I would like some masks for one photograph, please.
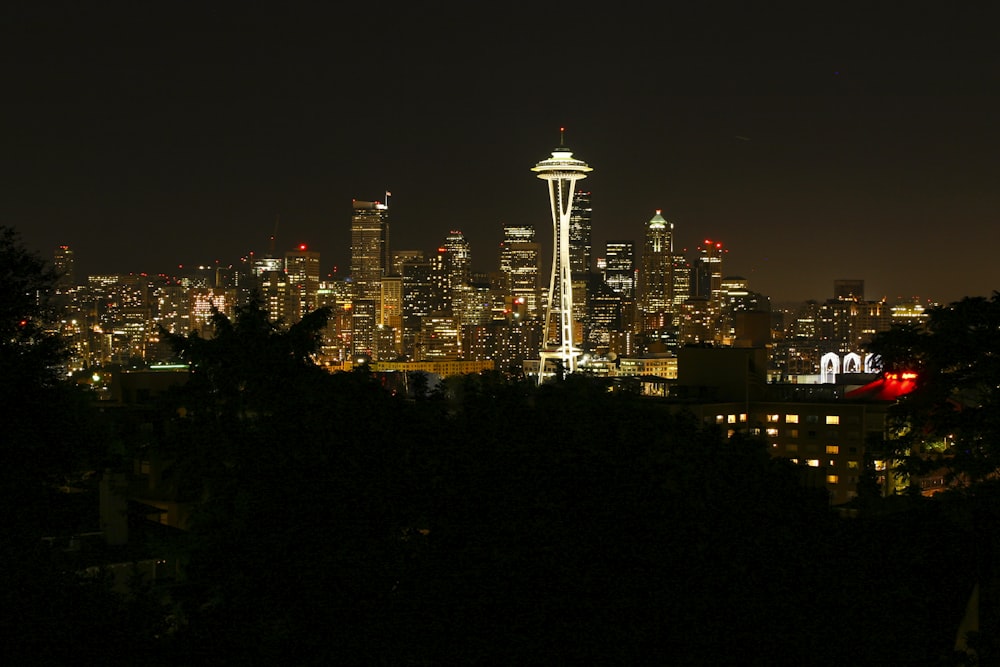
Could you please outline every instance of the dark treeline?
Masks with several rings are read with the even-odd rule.
[[[158,398],[144,443],[173,464],[167,473],[185,496],[199,500],[188,532],[175,548],[184,553],[184,580],[166,592],[138,585],[130,596],[114,596],[98,580],[81,584],[32,541],[32,523],[12,518],[21,512],[44,524],[45,498],[30,496],[53,471],[31,472],[32,484],[13,485],[23,506],[8,518],[23,539],[4,548],[4,664],[75,664],[228,665],[672,664],[817,665],[961,664],[951,651],[968,596],[986,554],[966,497],[942,503],[902,497],[847,520],[830,511],[825,492],[803,487],[793,464],[770,457],[762,441],[726,437],[683,412],[628,392],[610,392],[602,381],[577,375],[541,388],[496,374],[457,377],[407,400],[364,371],[328,375],[308,358],[326,314],[321,310],[290,328],[277,326],[253,303],[230,321],[219,315],[214,339],[174,338],[177,354],[193,366],[187,385]],[[90,408],[98,442],[77,443],[96,466],[127,465],[134,452],[128,413],[101,414]],[[31,441],[38,453],[55,444],[71,410],[65,398],[50,396],[34,410],[53,417],[45,438]],[[5,437],[6,479],[32,458]],[[25,407],[11,391],[3,408],[7,424]],[[992,504],[980,500],[979,516],[996,517]]]

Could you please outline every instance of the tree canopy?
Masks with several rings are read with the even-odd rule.
[[[895,429],[895,439],[888,444],[896,448],[898,454],[920,454],[922,459],[935,465],[946,465],[969,481],[978,481],[994,477],[1000,464],[1000,293],[994,292],[991,298],[971,297],[930,310],[925,327],[904,326],[875,335],[869,346],[870,351],[879,356],[884,370],[891,372],[912,371],[917,375],[915,389],[892,408],[891,415]]]

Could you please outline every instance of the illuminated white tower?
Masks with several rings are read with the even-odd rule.
[[[542,179],[548,181],[553,225],[553,253],[549,294],[544,323],[538,375],[540,384],[549,372],[547,365],[550,360],[561,366],[564,373],[573,373],[576,368],[576,360],[581,351],[574,347],[572,279],[570,257],[570,220],[576,183],[593,170],[585,162],[573,158],[570,150],[563,146],[562,135],[564,128],[560,128],[560,146],[553,150],[551,157],[539,162],[532,170]]]

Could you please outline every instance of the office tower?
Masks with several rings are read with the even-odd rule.
[[[540,161],[532,169],[540,179],[547,181],[553,226],[553,251],[548,300],[543,326],[543,340],[540,352],[538,378],[539,384],[549,371],[546,364],[550,361],[561,368],[562,372],[571,373],[575,371],[579,350],[574,346],[573,294],[569,250],[569,225],[576,183],[584,178],[593,169],[580,159],[574,159],[571,151],[560,143],[560,147],[554,149],[550,158]]]
[[[403,281],[401,276],[385,276],[381,282],[381,288],[380,311],[378,325],[391,330],[397,355],[402,348]]]
[[[640,274],[641,290],[640,303],[644,314],[656,316],[662,314],[675,312],[673,294],[674,285],[673,276],[673,224],[663,218],[661,210],[657,210],[647,224],[646,236],[643,248],[642,269]]]
[[[57,294],[64,294],[70,291],[76,287],[74,254],[72,249],[66,245],[62,245],[57,247],[54,253],[54,268],[57,276],[56,287]]]
[[[707,300],[712,311],[717,315],[721,307],[722,297],[722,262],[725,251],[722,243],[705,239],[703,246],[698,247],[698,254],[694,268],[695,282],[694,295]]]
[[[202,337],[214,337],[215,329],[214,315],[217,311],[229,318],[233,318],[236,298],[236,291],[232,289],[201,287],[189,290],[189,307],[188,322],[190,327],[199,331]]]
[[[287,276],[283,271],[268,271],[260,277],[260,294],[265,308],[268,312],[270,321],[276,321],[289,322],[295,320],[299,307],[298,294],[290,288]]]
[[[506,294],[516,303],[523,303],[525,318],[538,319],[541,307],[541,245],[535,241],[535,228],[531,225],[504,225],[504,238],[500,250],[500,271],[504,277]]]
[[[577,190],[574,196],[569,222],[569,249],[570,269],[573,274],[585,274],[591,272],[592,240],[592,218],[591,193]]]
[[[371,360],[375,354],[377,347],[376,341],[377,337],[377,319],[378,301],[370,299],[354,299],[352,302],[351,315],[352,356],[355,361]]]
[[[378,202],[354,200],[351,233],[351,274],[353,281],[355,298],[377,301],[380,297],[380,280],[389,272],[389,240],[388,205]]]
[[[722,279],[721,284],[722,302],[717,328],[720,334],[721,340],[724,344],[734,344],[738,336],[737,327],[739,318],[747,313],[756,313],[762,315],[764,322],[770,323],[770,301],[766,296],[750,290],[748,280],[738,276],[729,276]]]
[[[686,257],[681,253],[674,253],[672,257],[673,305],[673,311],[675,314],[674,323],[677,324],[679,320],[679,315],[682,306],[686,300],[692,296],[692,267]]]
[[[308,250],[306,244],[300,244],[296,249],[285,253],[285,271],[289,289],[296,297],[296,312],[291,314],[296,321],[317,308],[317,296],[320,280],[320,256],[318,252]]]
[[[601,353],[607,353],[611,333],[621,329],[622,296],[614,291],[607,283],[599,279],[594,280],[591,290],[593,294],[589,300],[589,315],[587,323],[587,343],[590,348]]]
[[[445,255],[449,275],[448,280],[448,301],[452,314],[459,319],[460,325],[465,323],[462,317],[469,297],[471,277],[471,250],[470,245],[461,231],[452,230],[447,236],[438,253]]]
[[[634,242],[625,240],[607,241],[605,245],[604,272],[604,281],[614,293],[626,298],[631,298],[635,296],[637,274],[635,266],[634,249]]]
[[[459,327],[456,318],[445,314],[433,314],[422,319],[421,328],[415,354],[415,360],[456,360],[462,357],[462,350]]]
[[[441,300],[435,294],[432,262],[414,258],[404,261],[401,268],[402,276],[402,322],[403,332],[402,339],[403,353],[412,355],[421,327],[422,318],[430,315]]]

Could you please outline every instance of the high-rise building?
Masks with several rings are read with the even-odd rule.
[[[585,274],[591,272],[592,242],[592,215],[591,192],[577,190],[574,195],[572,208],[569,220],[569,249],[570,269],[573,274]]]
[[[378,301],[380,297],[380,281],[389,271],[389,238],[388,205],[380,202],[354,200],[351,231],[351,275],[354,283],[354,298]]]
[[[572,277],[569,252],[569,228],[576,183],[585,178],[592,168],[581,160],[573,158],[573,153],[562,144],[553,150],[550,158],[540,161],[532,169],[540,179],[547,181],[553,227],[553,250],[548,301],[543,326],[543,340],[538,370],[539,383],[552,371],[547,368],[548,361],[561,367],[562,372],[571,373],[575,371],[580,350],[575,346]]]
[[[378,322],[379,326],[391,329],[394,341],[394,347],[397,353],[402,349],[403,279],[400,275],[384,277],[381,282],[381,291],[380,312]]]
[[[352,325],[352,355],[355,360],[366,359],[371,359],[375,356],[377,348],[377,319],[378,301],[370,299],[354,299],[352,303],[351,313]]]
[[[432,262],[421,259],[414,258],[403,262],[401,269],[402,273],[402,301],[403,353],[412,355],[422,324],[422,318],[430,315],[440,303],[440,299],[436,294]]]
[[[523,299],[525,317],[529,319],[538,318],[541,310],[541,245],[535,241],[535,228],[531,225],[504,225],[504,238],[500,250],[500,272],[504,276],[506,295],[516,302]]]
[[[447,236],[439,251],[446,259],[448,275],[448,300],[452,313],[458,320],[461,326],[466,323],[463,317],[467,303],[470,299],[471,267],[471,250],[470,245],[460,230],[452,230]]]
[[[656,210],[655,215],[647,222],[646,236],[643,248],[642,263],[642,270],[640,274],[641,292],[641,308],[645,314],[656,315],[675,312],[673,294],[674,285],[673,276],[673,231],[674,225],[663,218],[661,210]]]
[[[62,294],[76,287],[74,252],[68,245],[62,245],[57,247],[54,253],[54,267],[57,277],[56,285],[55,286],[58,293]]]
[[[627,240],[608,240],[605,245],[605,256],[604,281],[613,292],[625,298],[633,298],[635,294],[637,276],[634,253],[634,242]]]
[[[317,308],[317,294],[320,282],[320,256],[318,252],[308,250],[306,244],[300,244],[296,249],[285,252],[285,270],[289,290],[296,296],[297,306],[297,312],[292,314],[293,319],[299,319]]]
[[[675,315],[674,323],[678,325],[681,308],[686,300],[692,296],[692,288],[691,284],[692,268],[689,262],[683,253],[674,253],[672,257],[673,291],[673,311]]]
[[[722,290],[722,267],[723,257],[726,252],[722,243],[706,239],[703,245],[698,247],[698,255],[694,269],[695,282],[694,295],[708,300],[710,309],[717,314],[721,308],[723,295]]]

